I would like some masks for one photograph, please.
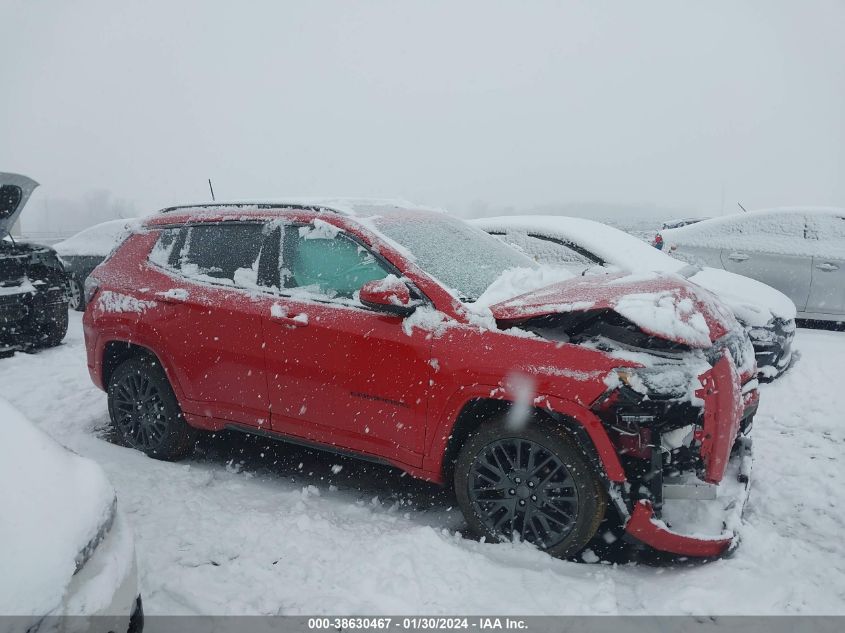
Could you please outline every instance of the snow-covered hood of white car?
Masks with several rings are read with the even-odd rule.
[[[65,449],[29,421],[6,401],[0,397],[0,527],[0,613],[7,615],[26,615],[43,616],[60,606],[64,592],[76,569],[78,555],[89,544],[109,515],[115,496],[113,489],[99,465]]]
[[[773,287],[751,278],[720,269],[705,267],[687,278],[717,295],[726,305],[732,309],[737,318],[749,326],[762,327],[769,323],[773,317],[785,320],[795,319],[797,312],[794,303],[785,295]]]

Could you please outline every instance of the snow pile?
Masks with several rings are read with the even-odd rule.
[[[536,268],[514,268],[504,271],[481,295],[471,306],[472,310],[476,311],[534,290],[546,287],[556,283],[570,280],[575,276],[567,269],[548,266],[540,266]]]
[[[61,603],[65,589],[76,569],[77,556],[96,534],[101,524],[106,520],[114,499],[114,491],[98,465],[63,448],[41,430],[32,424],[5,400],[0,398],[0,486],[0,612],[4,615],[44,615],[57,608]]]
[[[705,318],[689,297],[680,298],[672,291],[632,294],[621,297],[615,304],[616,311],[634,323],[647,325],[649,331],[662,334],[673,340],[684,340],[695,346],[708,347],[711,343],[710,329]]]
[[[53,247],[60,256],[93,256],[106,257],[116,245],[120,243],[125,235],[138,225],[138,220],[133,218],[114,220],[101,223],[84,230],[61,242],[56,243]]]
[[[757,280],[720,269],[705,267],[689,277],[691,281],[712,292],[732,310],[737,318],[747,325],[755,327],[765,327],[774,317],[784,320],[793,320],[797,313],[795,304],[783,293],[768,285]]]

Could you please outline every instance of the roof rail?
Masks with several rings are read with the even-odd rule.
[[[290,203],[235,202],[229,202],[221,203],[213,202],[206,204],[202,203],[172,206],[163,209],[158,212],[161,214],[186,211],[206,211],[211,212],[229,209],[276,209],[305,210],[323,212],[342,213],[340,210],[319,204],[288,202]]]

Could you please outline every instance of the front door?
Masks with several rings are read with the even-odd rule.
[[[365,282],[383,278],[395,270],[346,234],[310,226],[287,226],[282,243],[283,293],[264,319],[272,429],[342,448],[419,466],[424,444],[429,381],[433,370],[429,362],[431,343],[419,329],[406,333],[401,317],[367,309],[356,300],[357,292]]]

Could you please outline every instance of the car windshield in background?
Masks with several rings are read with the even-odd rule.
[[[536,268],[537,264],[531,259],[492,236],[479,229],[448,215],[397,213],[375,217],[375,224],[380,231],[412,253],[417,265],[449,288],[456,290],[464,301],[474,301],[506,270],[514,268]]]

